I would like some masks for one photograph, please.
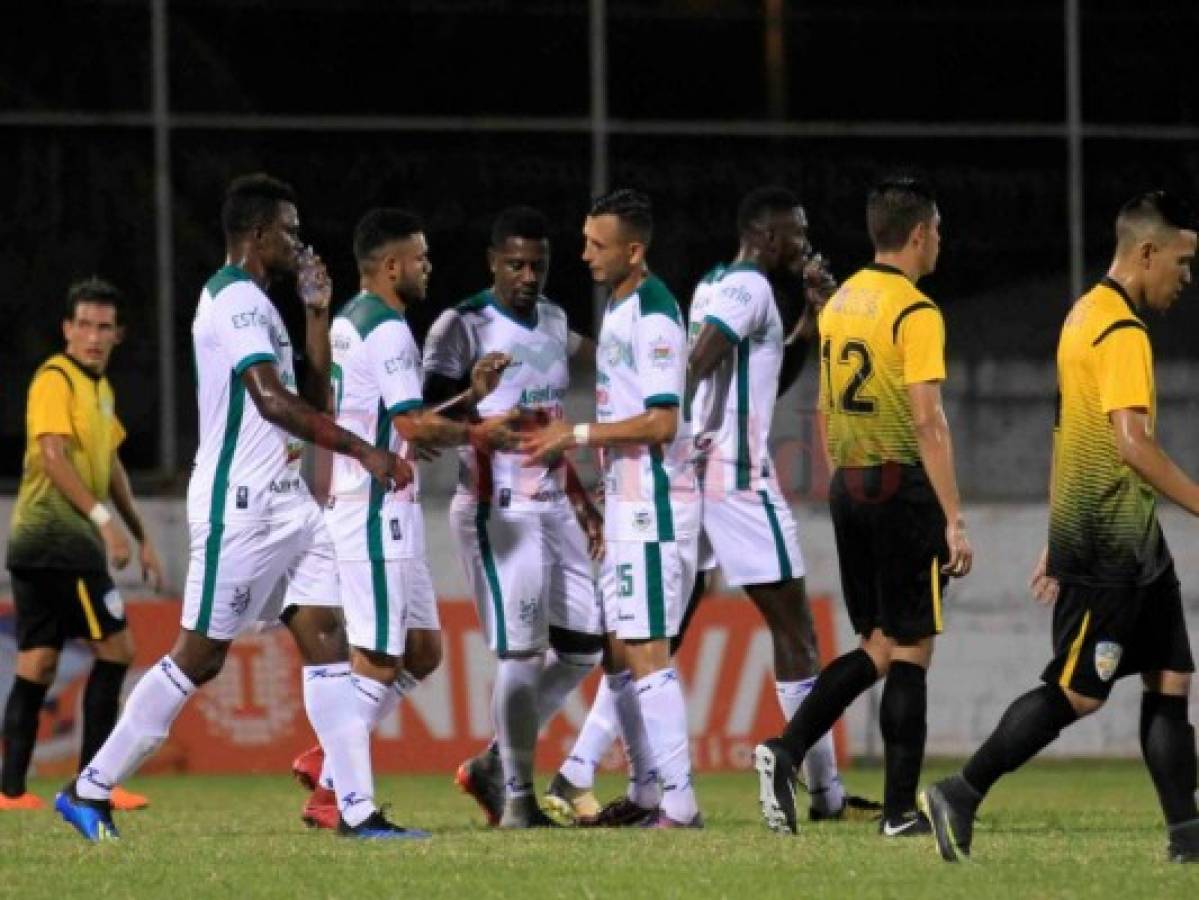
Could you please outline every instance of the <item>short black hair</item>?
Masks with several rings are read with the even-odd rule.
[[[606,215],[612,215],[642,243],[648,246],[653,236],[653,215],[651,201],[647,195],[634,189],[622,188],[610,192],[594,199],[588,216],[595,217]]]
[[[917,223],[931,221],[935,212],[936,198],[930,185],[918,176],[910,175],[892,175],[876,183],[869,193],[867,204],[867,225],[870,238],[877,252],[899,251],[904,247]]]
[[[1186,200],[1163,190],[1156,190],[1135,196],[1122,206],[1116,219],[1116,234],[1118,244],[1125,245],[1130,241],[1142,240],[1150,234],[1163,230],[1196,230],[1194,209]]]
[[[270,225],[277,217],[280,203],[297,203],[297,195],[292,186],[265,173],[260,172],[236,177],[227,187],[222,206],[221,217],[224,234],[230,240],[243,236],[252,230]]]
[[[355,228],[353,239],[353,252],[356,260],[361,268],[375,252],[388,243],[409,238],[424,231],[423,222],[417,214],[407,210],[396,208],[375,208],[368,211],[360,220]]]
[[[490,241],[493,248],[498,249],[510,238],[519,238],[537,241],[548,240],[549,234],[548,220],[542,212],[529,206],[512,206],[503,210],[497,215],[491,230]]]
[[[757,187],[748,193],[740,202],[737,213],[737,226],[739,234],[745,234],[761,223],[762,219],[776,213],[788,213],[800,205],[798,199],[793,192],[783,187],[775,185]]]
[[[123,299],[123,295],[112,283],[96,275],[73,282],[68,288],[66,299],[65,320],[74,320],[79,305],[83,303],[93,303],[110,306],[116,311],[118,322]]]

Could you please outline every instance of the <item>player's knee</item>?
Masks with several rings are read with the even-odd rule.
[[[1066,687],[1063,691],[1067,699],[1070,703],[1076,714],[1080,718],[1090,715],[1098,711],[1106,703],[1105,699],[1100,699],[1086,696],[1078,693]]]
[[[56,674],[59,657],[59,651],[53,648],[44,648],[40,647],[18,652],[15,670],[16,675],[26,681],[44,685],[48,685],[52,683]]]
[[[1143,680],[1146,691],[1173,696],[1189,697],[1191,682],[1191,673],[1170,671],[1159,671],[1144,674]]]
[[[443,656],[443,646],[440,631],[432,630],[409,631],[405,646],[404,661],[404,668],[419,681],[431,675],[440,666]]]

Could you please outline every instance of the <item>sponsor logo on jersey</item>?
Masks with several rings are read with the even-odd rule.
[[[720,289],[721,296],[729,299],[741,305],[746,305],[751,301],[752,297],[751,293],[745,288],[739,285],[726,285]]]
[[[675,348],[667,341],[665,337],[660,335],[653,340],[650,345],[650,357],[651,365],[659,369],[667,369],[672,367],[676,358]]]
[[[246,486],[238,486],[236,492],[236,508],[244,510],[248,508],[249,492],[249,488]]]
[[[402,540],[402,534],[399,519],[393,518],[389,520],[389,526],[392,540],[397,542]]]
[[[633,515],[633,525],[639,531],[649,531],[653,525],[653,521],[652,516],[648,510],[638,510]]]
[[[1111,681],[1118,667],[1123,651],[1122,646],[1117,643],[1109,641],[1101,641],[1096,644],[1095,651],[1095,671],[1103,682]]]
[[[384,369],[387,374],[392,375],[400,372],[414,370],[417,366],[417,355],[415,351],[408,350],[388,359],[384,361]]]

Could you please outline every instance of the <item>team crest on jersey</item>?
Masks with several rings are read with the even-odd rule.
[[[392,540],[397,542],[402,540],[402,533],[399,519],[393,518],[389,520],[389,526]]]
[[[651,365],[659,369],[668,369],[674,364],[676,357],[675,349],[663,336],[659,336],[650,343],[650,357]]]
[[[236,493],[236,508],[243,510],[248,508],[249,490],[247,486],[238,486]]]
[[[651,514],[646,510],[637,510],[633,516],[633,524],[636,529],[643,532],[648,531],[652,528],[653,522]]]
[[[124,618],[124,608],[122,596],[115,587],[106,593],[103,598],[103,602],[105,607],[113,618],[118,620]]]
[[[1123,651],[1122,645],[1109,641],[1101,641],[1096,644],[1095,651],[1095,669],[1100,679],[1104,682],[1110,681],[1117,670]]]
[[[390,375],[405,371],[410,371],[416,368],[418,364],[415,352],[408,350],[386,360],[385,359],[384,366],[385,372]]]
[[[632,365],[633,357],[631,344],[619,340],[611,337],[602,348],[602,352],[610,366],[618,366],[622,364]]]
[[[245,613],[250,604],[252,595],[250,586],[234,586],[233,595],[230,606],[235,615],[239,616]]]
[[[721,296],[732,300],[742,305],[747,305],[751,299],[751,294],[747,289],[739,285],[728,285],[721,288]]]
[[[522,623],[526,625],[532,625],[538,620],[540,613],[540,604],[535,597],[530,599],[524,599],[520,601],[519,618]]]

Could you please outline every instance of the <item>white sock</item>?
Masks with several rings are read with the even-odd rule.
[[[533,790],[533,767],[538,728],[537,713],[537,692],[538,678],[545,660],[538,656],[500,659],[493,688],[493,716],[507,798],[530,795]]]
[[[669,817],[680,823],[690,823],[698,813],[698,807],[692,784],[689,741],[685,703],[677,673],[673,668],[665,668],[636,681],[637,695],[653,755],[662,783],[661,809]]]
[[[369,732],[373,732],[386,713],[395,708],[397,699],[390,685],[352,672],[350,678],[354,688],[358,711]]]
[[[638,685],[629,671],[607,676],[614,695],[614,702],[629,768],[628,798],[645,809],[657,808],[661,800],[660,779],[660,768],[656,760],[652,742],[647,733],[649,725],[645,719],[638,695]]]
[[[371,712],[371,716],[367,722],[369,729],[373,732],[382,721],[392,714],[400,700],[419,685],[419,680],[405,669],[401,669],[395,681],[385,691],[381,699]],[[323,762],[318,782],[321,787],[333,790],[333,780],[327,754]],[[351,678],[355,685],[360,703],[366,699],[361,691],[357,690],[357,679],[362,677],[352,673]],[[366,689],[370,694],[374,695],[374,689],[369,685],[380,685],[372,679],[365,679],[370,682]]]
[[[845,803],[845,795],[836,760],[832,730],[824,734],[814,746],[809,749],[802,763],[803,779],[808,788],[813,809],[825,814],[837,813]],[[789,721],[795,714],[817,680],[813,677],[793,682],[776,682],[777,695],[785,718]]]
[[[101,748],[82,770],[76,781],[76,791],[82,799],[106,800],[114,787],[134,772],[165,740],[171,725],[196,688],[169,656],[165,656],[144,674],[128,697],[118,722]]]
[[[619,735],[619,727],[614,696],[610,683],[611,675],[602,678],[595,698],[571,751],[559,770],[563,777],[577,788],[590,789],[594,786],[594,776],[597,765]]]
[[[375,811],[370,754],[369,732],[360,710],[351,681],[349,662],[303,667],[303,692],[305,708],[310,722],[326,755],[326,761],[337,796],[340,815],[352,827],[361,823]]]
[[[539,675],[537,686],[538,696],[537,700],[539,727],[544,727],[557,713],[566,699],[600,661],[601,652],[586,653],[558,652],[550,648],[546,655],[544,665]]]

